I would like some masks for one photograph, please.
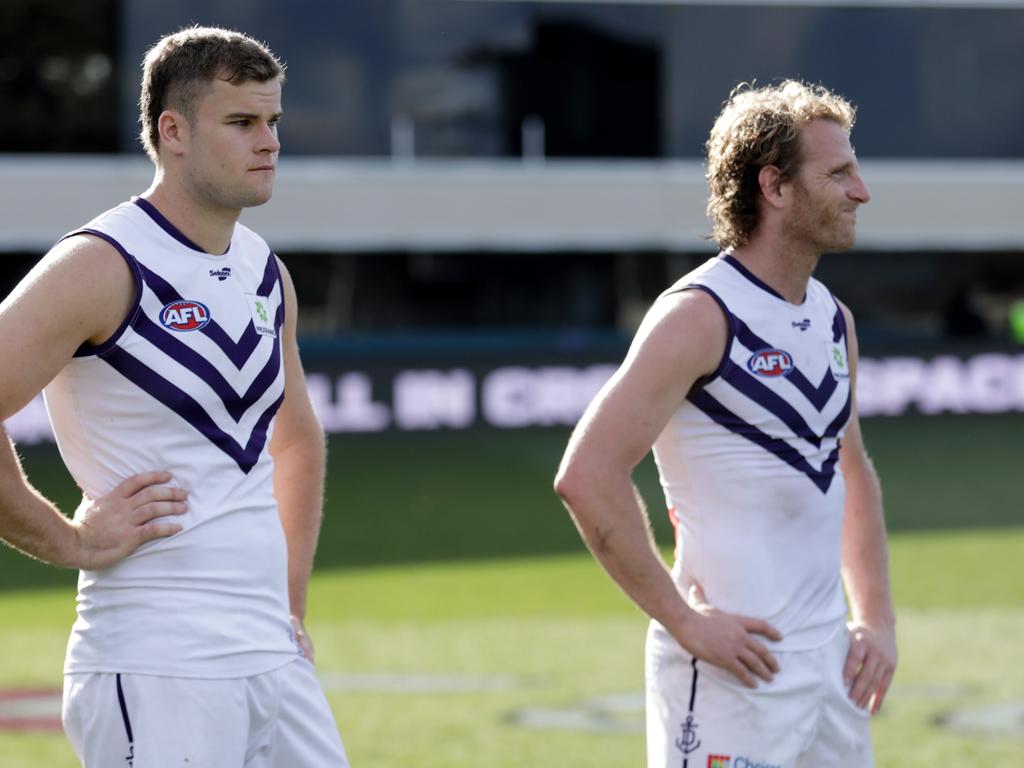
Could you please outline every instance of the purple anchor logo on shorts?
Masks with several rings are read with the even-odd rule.
[[[686,756],[698,749],[702,745],[696,731],[698,727],[691,713],[681,727],[682,732],[680,738],[675,740],[676,747]],[[686,761],[684,759],[684,766]]]

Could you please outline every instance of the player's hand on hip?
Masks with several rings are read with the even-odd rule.
[[[314,663],[314,658],[315,654],[312,641],[305,629],[302,620],[293,614],[290,618],[295,640],[302,654],[310,663]]]
[[[879,628],[860,623],[849,624],[850,646],[843,672],[844,682],[848,686],[850,699],[863,710],[870,706],[870,714],[877,714],[887,693],[892,680],[897,660],[897,653],[894,628],[890,627]]]
[[[690,606],[692,610],[682,645],[697,658],[731,672],[746,686],[752,688],[757,687],[757,678],[770,683],[780,668],[776,658],[756,636],[760,635],[775,641],[781,640],[782,636],[773,626],[762,620],[723,612],[707,604],[699,587],[693,586],[690,593]]]
[[[95,500],[85,497],[76,513],[72,525],[76,535],[77,553],[75,568],[94,570],[111,566],[131,554],[140,546],[149,541],[174,535],[182,530],[182,525],[157,519],[184,513],[187,509],[185,490],[166,485],[171,479],[171,474],[164,471],[142,473],[129,477],[104,496]]]

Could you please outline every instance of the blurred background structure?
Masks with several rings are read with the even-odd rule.
[[[722,102],[736,84],[796,77],[836,89],[860,107],[853,138],[873,199],[860,213],[856,249],[824,257],[817,274],[855,312],[861,344],[858,396],[865,434],[885,491],[903,659],[895,690],[876,730],[880,766],[1024,765],[1024,682],[1018,661],[1024,622],[1024,524],[1018,484],[1024,380],[1024,0],[791,0],[787,2],[652,0],[3,0],[0,9],[0,292],[3,297],[61,235],[149,186],[153,170],[137,139],[138,68],[146,49],[164,34],[193,23],[237,28],[265,41],[288,65],[279,171],[273,200],[242,215],[288,263],[302,303],[299,329],[309,388],[330,439],[326,513],[311,596],[319,663],[355,764],[435,766],[635,765],[641,753],[642,620],[593,564],[549,487],[570,429],[620,360],[645,309],[660,291],[716,252],[704,212],[703,143]],[[48,687],[49,719],[15,726],[54,728],[61,651],[72,614],[74,574],[42,566],[0,545],[0,702],[0,727],[13,689]],[[7,421],[33,483],[70,512],[79,496],[57,457],[41,400]],[[0,762],[6,767],[74,764],[62,737],[0,733]],[[649,460],[636,473],[661,545],[672,541]],[[480,673],[471,691],[458,676],[442,707],[422,672]],[[561,709],[577,700],[596,713],[572,736]],[[538,703],[549,706],[543,739],[521,724]],[[400,700],[381,670],[419,673]]]
[[[6,293],[57,237],[147,187],[153,170],[136,137],[139,64],[146,49],[165,32],[195,23],[236,27],[268,42],[287,64],[280,170],[274,199],[243,216],[289,264],[302,302],[300,332],[311,392],[329,434],[492,431],[572,426],[617,363],[648,304],[661,290],[716,251],[704,213],[703,142],[722,102],[736,84],[796,77],[835,88],[860,107],[853,137],[873,199],[861,212],[857,249],[824,258],[817,274],[855,311],[861,342],[860,404],[862,416],[1024,411],[1024,309],[1024,92],[1015,73],[1024,72],[1024,2],[921,2],[720,3],[554,0],[365,0],[277,2],[225,0],[10,0],[0,8],[0,191],[0,288]],[[39,400],[7,424],[22,447],[50,439]]]
[[[853,137],[875,200],[862,211],[857,251],[825,258],[819,274],[857,314],[864,355],[989,351],[1013,345],[1011,306],[1024,295],[1024,94],[1014,73],[1024,71],[1024,2],[723,3],[460,0],[366,0],[274,2],[225,0],[11,0],[0,7],[0,103],[7,118],[0,126],[0,284],[6,290],[61,233],[146,187],[152,171],[137,142],[138,65],[146,48],[165,32],[193,22],[235,27],[268,41],[289,66],[281,131],[284,147],[275,200],[243,218],[266,236],[294,273],[303,305],[301,331],[324,421],[331,431],[571,425],[624,346],[653,295],[714,252],[704,214],[703,142],[721,103],[736,84],[796,77],[825,84],[852,99],[861,109]],[[1015,366],[1005,362],[949,373],[961,382],[950,410],[1024,408]],[[919,405],[930,367],[866,370],[865,412],[896,413]],[[23,442],[46,426],[25,419],[14,430]]]
[[[704,212],[703,142],[722,102],[736,84],[796,77],[828,85],[859,105],[854,140],[874,199],[861,211],[857,248],[824,258],[818,274],[856,313],[861,343],[860,405],[862,416],[1024,411],[1024,304],[1024,93],[1016,75],[1024,70],[1024,2],[921,2],[720,3],[554,0],[365,0],[276,2],[227,0],[10,0],[0,8],[0,192],[0,289],[7,291],[62,233],[147,187],[153,171],[136,138],[139,64],[146,49],[165,32],[195,23],[236,27],[267,41],[288,65],[281,136],[284,147],[274,199],[243,216],[289,264],[302,302],[300,332],[311,392],[329,434],[474,432],[556,427],[560,441],[620,359],[648,304],[663,288],[716,252]],[[41,401],[36,401],[7,424],[22,447],[51,439]]]

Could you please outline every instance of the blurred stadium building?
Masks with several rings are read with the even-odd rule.
[[[704,213],[703,141],[723,99],[736,83],[796,77],[827,84],[860,107],[854,138],[874,200],[861,212],[857,250],[825,258],[818,273],[857,314],[864,356],[861,391],[863,413],[1024,410],[1024,361],[1011,334],[1011,306],[1024,296],[1024,99],[1024,2],[692,2],[545,0],[298,0],[289,4],[264,0],[7,0],[0,8],[0,101],[7,119],[0,123],[0,283],[5,293],[58,236],[149,185],[152,170],[137,141],[138,65],[146,48],[165,32],[196,22],[239,28],[268,42],[289,65],[281,133],[284,149],[274,200],[243,215],[290,265],[303,303],[303,348],[321,415],[330,431],[570,425],[618,360],[648,303],[662,288],[715,252]],[[16,438],[46,437],[38,403],[11,426]]]

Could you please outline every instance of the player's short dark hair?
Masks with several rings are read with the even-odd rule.
[[[800,168],[799,133],[801,126],[818,119],[832,120],[850,133],[857,114],[852,103],[823,87],[787,79],[778,85],[754,89],[750,84],[741,84],[734,89],[715,122],[707,144],[707,179],[710,191],[707,213],[714,223],[713,237],[722,248],[738,247],[748,242],[757,226],[759,218],[758,200],[760,194],[759,171],[768,164],[777,167],[783,180],[791,179]]]
[[[215,79],[222,79],[234,85],[250,81],[263,82],[276,78],[283,82],[285,67],[267,46],[244,34],[222,28],[193,26],[163,37],[144,56],[140,103],[141,142],[150,157],[157,163],[159,141],[158,120],[161,113],[168,108],[180,111],[192,124],[197,105]]]

